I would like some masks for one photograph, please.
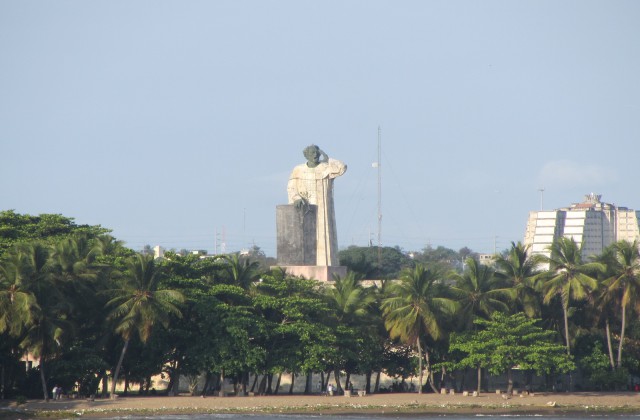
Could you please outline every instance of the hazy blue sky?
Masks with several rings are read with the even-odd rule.
[[[147,244],[212,251],[224,241],[229,252],[256,244],[274,257],[276,244],[275,207],[287,201],[286,184],[291,168],[304,161],[301,150],[312,142],[348,165],[347,173],[334,182],[339,246],[364,245],[377,237],[377,141],[379,125],[382,131],[382,243],[418,251],[428,244],[490,252],[523,239],[528,212],[541,208],[540,188],[544,187],[544,208],[553,209],[581,201],[588,192],[602,193],[604,201],[639,210],[640,118],[640,1],[376,1],[263,1],[50,1],[0,0],[0,210],[12,209],[25,214],[60,213],[82,224],[101,224],[136,250]]]

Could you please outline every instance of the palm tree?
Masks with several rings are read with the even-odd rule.
[[[455,273],[451,273],[451,278],[455,281],[455,285],[450,288],[453,298],[460,306],[461,320],[466,323],[465,328],[473,328],[473,320],[478,316],[489,319],[494,311],[508,312],[509,307],[508,303],[514,296],[516,290],[506,287],[504,287],[495,276],[495,272],[491,267],[481,264],[473,258],[468,258],[465,262],[467,268],[462,275]]]
[[[171,315],[181,316],[180,309],[175,305],[184,301],[183,295],[178,291],[160,288],[161,271],[156,267],[153,255],[146,256],[141,254],[136,254],[126,262],[126,270],[120,279],[121,283],[120,288],[109,291],[114,296],[106,305],[112,309],[107,318],[116,321],[115,332],[121,335],[124,341],[124,345],[113,376],[113,381],[111,385],[111,398],[115,398],[115,389],[120,369],[131,338],[136,332],[143,344],[147,342],[155,325],[160,324],[167,328]]]
[[[637,240],[633,242],[625,241],[616,242],[612,246],[614,251],[613,270],[613,276],[606,281],[605,284],[609,291],[620,293],[620,306],[621,322],[620,337],[617,356],[617,368],[621,368],[622,358],[622,350],[626,327],[626,317],[627,307],[631,304],[637,302],[636,298],[640,290],[640,254]]]
[[[372,319],[372,312],[376,299],[373,289],[363,287],[360,282],[363,276],[350,271],[345,277],[335,276],[333,287],[327,288],[326,292],[330,307],[339,327],[337,331],[342,333],[344,341],[344,351],[340,353],[342,360],[335,365],[334,375],[339,393],[343,390],[340,381],[340,367],[348,366],[350,362],[355,363],[361,351],[362,345],[370,336],[366,336],[375,325]],[[344,368],[347,373],[346,384],[348,385],[351,372],[348,368]]]
[[[511,247],[507,255],[500,255],[496,256],[495,263],[497,269],[495,274],[497,278],[503,280],[515,290],[516,304],[517,304],[516,311],[523,312],[530,318],[540,317],[540,303],[537,291],[537,277],[539,273],[538,267],[538,258],[532,257],[529,253],[529,247],[524,245],[520,242],[517,243],[511,242]]]
[[[224,264],[223,268],[227,275],[228,279],[231,283],[240,287],[245,290],[248,290],[254,281],[255,282],[259,277],[259,273],[258,271],[259,265],[258,263],[247,258],[241,258],[236,254],[229,255],[222,255],[215,258],[223,260]]]
[[[28,288],[28,284],[22,275],[21,270],[21,265],[22,255],[17,252],[9,252],[0,264],[0,333],[8,332],[12,336],[16,337],[20,336],[22,332],[33,320],[33,313],[32,309],[36,304],[35,297]]]
[[[465,330],[471,330],[476,328],[474,321],[478,316],[488,320],[495,311],[507,312],[509,308],[508,304],[516,295],[518,289],[506,287],[506,282],[501,282],[492,268],[486,265],[481,264],[475,259],[470,257],[465,260],[466,269],[461,275],[455,272],[451,273],[451,278],[456,282],[450,289],[451,296],[459,305],[459,327]],[[481,387],[482,367],[477,366],[477,391],[480,392]]]
[[[19,318],[26,321],[22,330],[20,347],[29,352],[35,357],[39,358],[39,371],[44,399],[48,401],[48,395],[45,369],[46,363],[60,345],[63,337],[70,328],[68,320],[69,303],[65,296],[52,282],[50,257],[51,253],[50,247],[38,242],[18,244],[10,254],[10,260],[5,267],[5,275],[10,272],[11,286],[10,298],[22,300]]]
[[[597,262],[587,263],[583,262],[580,248],[576,242],[571,238],[560,237],[549,246],[550,256],[541,255],[541,261],[549,264],[549,270],[546,274],[546,279],[543,286],[544,292],[544,303],[548,304],[554,296],[559,296],[562,306],[567,353],[570,355],[570,339],[568,319],[569,307],[571,300],[584,300],[591,291],[597,288],[597,282],[591,274],[604,271],[604,266]]]
[[[607,350],[609,354],[609,362],[612,370],[616,370],[616,364],[613,354],[613,346],[611,343],[611,319],[615,319],[615,314],[619,306],[620,294],[617,290],[612,290],[605,284],[610,278],[614,277],[613,270],[615,263],[615,257],[613,247],[614,246],[610,245],[603,250],[601,254],[594,257],[594,261],[601,263],[605,268],[604,271],[597,273],[596,279],[598,283],[598,287],[593,292],[592,306],[594,310],[592,315],[596,317],[597,324],[604,318],[604,334],[607,345]]]
[[[326,289],[333,310],[337,318],[338,322],[357,323],[357,321],[367,317],[370,313],[371,306],[375,301],[375,296],[370,289],[363,287],[360,283],[362,276],[350,271],[345,277],[335,276],[333,287]]]
[[[398,338],[405,343],[416,346],[419,357],[419,383],[418,392],[422,394],[422,382],[423,378],[422,363],[423,355],[420,341],[421,337],[430,337],[435,340],[439,339],[444,333],[441,327],[444,316],[454,314],[456,305],[451,299],[444,297],[440,274],[421,265],[417,265],[414,269],[406,269],[402,271],[399,283],[392,284],[389,296],[382,301],[383,316],[386,327],[392,338]],[[425,354],[429,364],[429,353],[425,348]]]
[[[389,279],[383,279],[373,283],[369,288],[375,299],[375,303],[371,309],[371,315],[373,318],[370,327],[371,334],[368,342],[376,346],[380,354],[384,354],[391,344],[389,339],[389,335],[385,326],[381,305],[383,301],[386,297],[390,296],[389,292],[391,285],[394,281]],[[365,389],[367,393],[375,393],[379,392],[380,386],[380,381],[383,368],[383,357],[375,354],[372,358],[373,362],[368,367],[368,369],[364,369],[366,378]],[[371,380],[375,371],[375,381],[372,388]]]

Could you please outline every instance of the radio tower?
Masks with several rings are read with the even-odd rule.
[[[377,179],[378,211],[378,231],[377,235],[378,245],[378,265],[381,270],[381,247],[382,243],[381,238],[382,216],[381,207],[382,202],[381,195],[381,134],[381,129],[378,125],[378,152]]]

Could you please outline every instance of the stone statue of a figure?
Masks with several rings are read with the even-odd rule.
[[[342,162],[331,158],[316,145],[310,145],[304,149],[303,153],[308,162],[296,166],[291,173],[288,184],[288,202],[301,209],[308,204],[317,205],[317,230],[316,234],[317,240],[317,266],[338,266],[338,248],[333,196],[333,179],[345,173],[347,166]]]

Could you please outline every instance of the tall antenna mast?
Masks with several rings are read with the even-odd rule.
[[[378,242],[378,246],[380,249],[382,243],[381,238],[382,212],[381,214],[381,151],[381,129],[378,125],[378,156],[377,177],[378,185],[377,183],[378,207],[378,232],[377,236]]]

